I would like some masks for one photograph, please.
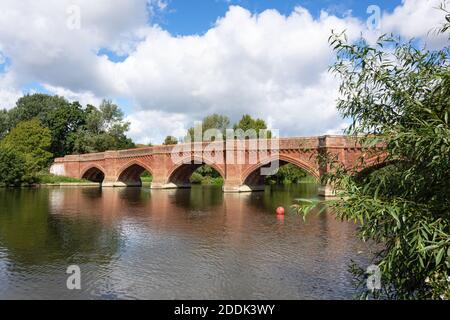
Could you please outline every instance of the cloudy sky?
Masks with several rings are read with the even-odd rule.
[[[279,129],[282,136],[338,133],[346,125],[335,110],[338,80],[328,73],[328,67],[334,60],[327,41],[332,29],[346,30],[351,39],[355,39],[362,34],[370,40],[385,32],[394,32],[406,38],[416,37],[421,44],[436,48],[444,44],[445,38],[437,38],[430,32],[443,21],[443,13],[437,9],[441,0],[188,0],[0,0],[0,108],[12,108],[20,95],[38,92],[62,95],[68,99],[98,105],[102,98],[111,99],[122,107],[132,125],[130,135],[137,143],[160,143],[166,135],[183,136],[187,128],[206,115],[213,113],[226,114],[234,121],[246,113],[265,119],[271,128]],[[380,12],[380,20],[374,20],[378,9],[369,5],[376,5]]]

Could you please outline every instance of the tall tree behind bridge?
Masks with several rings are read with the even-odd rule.
[[[221,133],[223,138],[225,139],[226,131],[230,126],[230,120],[227,116],[216,114],[212,114],[212,115],[205,117],[202,121],[201,131],[199,127],[196,132],[201,132],[202,136],[202,141],[204,138],[204,134],[207,130],[216,129]],[[185,140],[187,142],[194,141],[196,131],[194,126],[188,130],[188,134]]]
[[[124,121],[124,115],[118,106],[108,100],[104,100],[98,109],[92,105],[88,105],[85,111],[85,123],[77,131],[74,136],[74,151],[77,153],[103,152],[109,150],[116,150],[134,148],[135,144],[125,135],[129,129],[130,123]]]
[[[213,114],[204,118],[202,121],[202,130],[199,128],[197,128],[197,132],[202,132],[202,139],[204,139],[203,133],[208,130],[213,129],[217,129],[222,135],[224,140],[226,137],[226,130],[231,128],[230,125],[230,119],[226,116],[217,114]],[[267,125],[265,121],[261,119],[255,119],[248,115],[244,115],[239,122],[234,125],[232,129],[236,130],[240,129],[246,132],[249,130],[255,130],[259,136],[260,130],[267,130]],[[196,131],[194,126],[188,130],[188,134],[185,140],[186,142],[194,139],[194,135]],[[267,137],[271,138],[273,134],[269,131],[267,131]]]
[[[0,139],[2,139],[8,132],[10,128],[9,127],[9,119],[7,110],[0,110]]]
[[[178,140],[175,137],[171,136],[167,136],[164,141],[163,145],[169,146],[170,145],[176,145],[178,144]]]
[[[56,156],[62,156],[73,152],[73,136],[78,129],[85,121],[84,114],[81,105],[77,102],[70,103],[65,98],[57,96],[52,96],[44,94],[34,94],[22,97],[17,101],[16,106],[8,112],[8,122],[7,131],[11,130],[21,122],[25,121],[29,121],[35,118],[39,119],[45,127],[49,128],[51,133],[51,144],[50,151]]]
[[[260,131],[263,130],[267,130],[267,125],[265,121],[261,119],[254,119],[249,115],[244,115],[239,122],[234,125],[234,130],[242,129],[245,133],[249,130],[255,130],[259,138],[260,136]],[[271,131],[267,131],[267,138],[271,138],[273,136],[272,135]],[[266,137],[262,137],[260,138],[264,138]]]
[[[75,153],[102,152],[108,150],[115,150],[133,148],[135,144],[125,135],[129,128],[129,123],[124,121],[124,115],[118,106],[107,100],[103,101],[99,108],[89,105],[85,109],[77,102],[68,102],[64,97],[52,96],[45,94],[35,94],[22,97],[18,100],[15,107],[8,111],[0,111],[0,139],[22,122],[37,119],[50,130],[51,138],[51,145],[49,150],[55,157],[59,157]]]

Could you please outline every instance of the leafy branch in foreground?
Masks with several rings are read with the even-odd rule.
[[[330,69],[342,79],[338,107],[343,116],[354,121],[347,132],[358,138],[363,146],[373,146],[382,141],[385,148],[386,157],[381,165],[371,168],[363,161],[357,170],[346,169],[333,159],[326,159],[333,169],[324,182],[331,183],[337,191],[337,199],[327,202],[339,219],[359,222],[358,235],[365,241],[369,240],[382,247],[374,259],[382,273],[382,296],[391,299],[450,299],[450,129],[449,124],[450,102],[450,51],[448,46],[440,50],[430,51],[417,49],[412,42],[402,43],[400,39],[389,36],[382,36],[374,47],[362,40],[354,44],[348,43],[344,34],[333,34],[329,41],[337,55],[337,61]],[[297,208],[304,214],[311,210],[311,203]],[[354,272],[363,284],[363,268]],[[368,297],[372,292],[366,291],[363,297]]]
[[[319,207],[319,206],[324,202],[319,200],[313,199],[307,199],[301,198],[295,200],[296,204],[295,204],[291,207],[298,212],[302,212],[303,220],[305,221],[307,217],[311,212]],[[321,206],[320,210],[315,213],[319,214],[323,213],[327,208],[326,206]]]

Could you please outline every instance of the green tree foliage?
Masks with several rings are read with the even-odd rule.
[[[129,123],[123,120],[124,115],[118,106],[107,100],[104,100],[98,109],[92,105],[88,105],[85,111],[85,124],[79,128],[74,137],[74,152],[84,154],[82,153],[103,152],[109,150],[117,150],[135,148],[134,143],[125,135],[129,128]]]
[[[211,129],[215,129],[222,135],[223,139],[226,139],[226,130],[230,128],[230,119],[226,116],[221,115],[217,114],[213,114],[204,118],[202,121],[201,129],[193,127],[188,130],[188,134],[185,140],[186,142],[194,140],[194,136],[195,132],[202,132],[202,139],[207,140],[203,135],[203,131],[204,132]],[[254,119],[249,115],[244,115],[240,121],[233,126],[234,130],[242,129],[244,133],[251,129],[255,130],[257,135],[259,135],[261,130],[267,130],[267,125],[264,120],[260,119]],[[267,137],[271,139],[272,134],[269,129],[267,132]],[[249,139],[248,135],[246,138]]]
[[[441,11],[445,12],[446,14],[445,20],[441,27],[439,28],[437,33],[440,34],[444,34],[448,33],[448,38],[450,41],[450,10],[446,7],[448,7],[445,2],[442,2],[440,6]]]
[[[204,176],[203,176],[199,173],[198,172],[194,172],[190,178],[189,180],[191,184],[202,184],[203,179],[204,181]]]
[[[25,160],[21,154],[12,148],[0,145],[0,183],[5,185],[12,186],[20,185],[23,181],[25,169]]]
[[[43,94],[34,94],[22,97],[16,102],[16,107],[10,110],[8,114],[8,130],[10,130],[21,122],[31,120],[36,118],[40,120],[44,126],[50,129],[51,135],[51,144],[50,151],[57,157],[73,153],[75,133],[84,122],[84,114],[81,106],[78,102],[70,103],[62,97]]]
[[[22,96],[17,102],[15,107],[8,112],[0,110],[0,137],[10,131],[21,122],[35,119],[39,119],[45,127],[49,128],[51,133],[51,146],[49,151],[56,157],[77,153],[99,152],[109,150],[125,149],[134,147],[132,141],[126,137],[126,133],[129,129],[129,124],[123,120],[124,115],[118,106],[106,100],[97,108],[89,104],[85,109],[77,102],[69,102],[63,97],[40,94]]]
[[[203,128],[204,130],[213,129],[217,129],[224,134],[226,129],[230,127],[230,121],[228,117],[223,115],[213,114],[213,115],[205,117],[203,120]]]
[[[176,145],[178,144],[178,140],[175,137],[171,136],[167,136],[164,141],[163,145],[167,145],[165,146],[172,145]]]
[[[51,146],[51,134],[50,130],[42,125],[41,121],[37,119],[33,119],[33,120],[21,122],[2,140],[1,145],[8,149],[13,150],[22,156],[25,161],[24,176],[29,182],[40,171],[46,168],[52,159],[52,153],[48,151]]]
[[[206,165],[203,165],[197,169],[192,175],[190,178],[190,182],[193,184],[218,185],[222,185],[224,183],[223,179],[219,173],[214,169],[210,166]]]
[[[9,119],[8,112],[5,110],[0,110],[0,139],[1,139],[8,133],[9,129]]]
[[[385,145],[387,154],[384,168],[371,168],[360,174],[344,168],[334,159],[326,159],[335,171],[326,179],[335,185],[340,200],[329,203],[341,219],[360,221],[359,235],[362,239],[381,244],[383,248],[376,256],[375,262],[381,269],[383,290],[377,293],[382,297],[404,299],[450,299],[450,129],[449,124],[450,102],[450,50],[448,46],[438,51],[419,50],[411,43],[402,43],[399,39],[383,36],[374,47],[363,41],[350,45],[344,35],[333,35],[330,42],[337,54],[337,61],[331,69],[343,79],[340,88],[341,98],[338,102],[338,108],[342,115],[353,120],[349,133],[362,136],[361,143],[368,148],[380,142]],[[359,269],[359,275],[363,275],[365,268]]]
[[[302,179],[304,179],[307,175],[305,171],[292,164],[287,164],[280,167],[278,171],[275,175],[267,177],[265,182],[268,184],[293,184],[300,183]]]
[[[202,121],[201,131],[199,127],[197,131],[202,133],[202,139],[205,138],[203,134],[206,130],[216,129],[221,134],[223,138],[225,138],[226,132],[230,125],[229,117],[217,114],[212,114],[212,115],[205,117]],[[195,136],[196,131],[194,126],[188,130],[188,135],[185,140],[186,142],[193,141]]]
[[[267,130],[267,125],[264,120],[260,119],[254,119],[249,115],[244,115],[240,121],[233,126],[234,130],[242,129],[245,133],[249,130],[255,130],[257,135],[259,136],[261,130]],[[272,137],[272,133],[269,131],[267,131],[267,137],[270,138]],[[246,137],[247,139],[250,137]]]
[[[219,173],[220,172],[218,172],[210,166],[206,165],[204,165],[202,166],[195,171],[203,176],[209,176],[213,178],[217,178],[221,177]]]

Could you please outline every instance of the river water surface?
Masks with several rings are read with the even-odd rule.
[[[222,194],[220,187],[195,187],[190,190],[171,190],[151,191],[145,188],[114,189],[82,188],[0,190],[0,299],[323,299],[352,299],[355,293],[348,267],[352,260],[364,265],[368,262],[367,248],[355,236],[355,225],[336,221],[332,214],[310,215],[305,223],[298,214],[290,213],[283,219],[278,219],[274,212],[279,205],[288,208],[296,198],[315,197],[317,186],[309,184],[301,184],[297,186],[267,188],[266,192],[247,194]],[[69,291],[66,286],[68,265],[78,265],[81,270],[81,291]]]

